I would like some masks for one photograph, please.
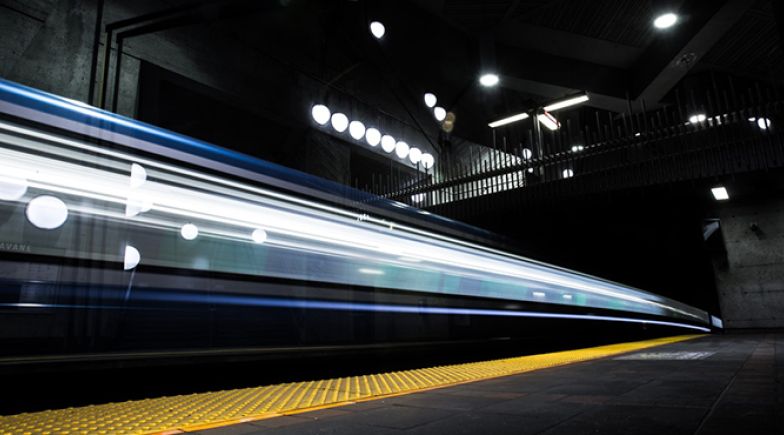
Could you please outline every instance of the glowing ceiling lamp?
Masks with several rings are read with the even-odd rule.
[[[180,233],[182,238],[186,240],[193,240],[197,238],[199,234],[199,230],[197,226],[191,223],[187,223],[181,227]]]
[[[28,183],[26,179],[17,177],[0,175],[0,200],[11,201],[16,201],[22,198],[27,191],[28,187]]]
[[[408,156],[410,148],[408,144],[406,142],[402,141],[398,141],[396,144],[395,148],[395,152],[398,157],[402,159],[406,158]]]
[[[719,201],[728,200],[729,198],[728,192],[725,187],[721,186],[713,188],[712,187],[711,191],[715,199]]]
[[[546,112],[545,113],[538,115],[537,118],[540,123],[546,127],[551,130],[556,130],[560,128],[560,124],[556,118],[552,115]]]
[[[436,105],[437,101],[437,100],[436,96],[432,93],[425,93],[424,96],[424,101],[426,106],[430,108],[432,108]]]
[[[369,28],[372,35],[377,39],[381,39],[385,34],[385,27],[381,22],[377,21],[374,21],[370,23]]]
[[[435,117],[437,121],[443,121],[446,117],[446,110],[442,107],[438,106],[433,109],[434,118]]]
[[[664,29],[669,28],[673,26],[677,23],[678,19],[677,15],[673,13],[666,13],[661,15],[660,15],[655,19],[653,23],[656,28],[660,29]]]
[[[488,123],[488,127],[495,128],[529,118],[529,114],[525,112],[517,114],[495,121]]]
[[[554,102],[548,105],[543,108],[545,112],[551,112],[570,107],[588,101],[589,97],[587,93],[585,93],[578,95],[569,97],[559,101]]]
[[[381,134],[379,130],[375,128],[371,127],[366,130],[365,137],[366,141],[371,147],[375,147],[380,143],[381,139]]]
[[[363,123],[359,121],[351,121],[348,128],[350,136],[356,140],[359,140],[364,137],[365,133],[365,127]]]
[[[324,125],[329,122],[331,113],[329,109],[324,105],[319,104],[313,106],[311,110],[311,114],[313,119],[316,123],[320,125]]]
[[[410,160],[412,164],[416,164],[420,162],[423,154],[421,150],[415,147],[414,147],[410,149],[409,154],[409,160]]]
[[[336,113],[331,116],[331,124],[334,130],[340,133],[344,132],[348,127],[349,121],[346,115],[342,113]]]
[[[425,169],[429,169],[433,167],[434,163],[434,158],[430,153],[426,153],[421,156],[421,161],[422,165]]]
[[[480,84],[485,87],[492,87],[497,85],[500,81],[499,75],[492,73],[487,73],[482,75],[479,79]]]
[[[124,252],[123,266],[124,270],[130,270],[136,268],[140,261],[140,252],[134,247],[130,245],[126,245]]]
[[[387,153],[390,153],[394,151],[396,147],[396,142],[395,138],[389,135],[383,135],[381,139],[381,146],[383,150]]]
[[[266,231],[263,229],[259,228],[254,230],[251,235],[251,239],[256,243],[260,244],[265,242],[266,241],[268,236]]]

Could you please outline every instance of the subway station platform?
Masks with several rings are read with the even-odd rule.
[[[680,434],[771,434],[784,432],[784,334],[714,335],[600,359],[389,398],[357,403],[294,415],[289,415],[197,432],[207,435],[273,434],[355,434],[378,433],[403,434]]]

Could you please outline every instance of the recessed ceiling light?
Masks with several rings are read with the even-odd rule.
[[[654,21],[654,26],[659,29],[665,29],[671,27],[676,24],[678,20],[678,16],[673,13],[666,13],[657,17]]]
[[[488,74],[483,74],[479,79],[479,81],[481,85],[487,87],[491,87],[496,86],[499,82],[500,80],[498,75],[491,73],[486,73]]]
[[[382,23],[377,21],[374,21],[370,23],[370,31],[373,36],[378,39],[381,39],[385,34],[385,27]]]
[[[711,191],[715,199],[720,201],[729,199],[729,196],[727,191],[725,187],[721,186],[713,188],[712,187]]]

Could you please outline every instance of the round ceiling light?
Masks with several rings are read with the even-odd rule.
[[[429,169],[433,167],[434,163],[434,158],[431,154],[427,153],[426,153],[421,156],[421,161],[422,165],[425,169]]]
[[[124,270],[130,270],[135,268],[139,264],[140,260],[140,252],[134,247],[130,245],[126,245],[124,252]]]
[[[381,139],[381,134],[379,130],[371,127],[366,130],[365,139],[369,146],[375,147],[380,143]]]
[[[390,153],[394,151],[396,147],[396,141],[393,136],[388,135],[384,135],[381,139],[381,146],[384,151],[388,153]]]
[[[666,13],[659,16],[655,19],[653,23],[656,28],[661,29],[665,29],[671,27],[676,24],[678,20],[678,16],[673,13]]]
[[[31,200],[26,207],[26,215],[30,223],[39,228],[48,230],[55,229],[64,224],[68,217],[68,209],[66,205],[63,201],[56,197],[48,195],[42,195]]]
[[[443,121],[446,117],[446,113],[445,109],[439,106],[438,106],[433,109],[433,111],[434,115],[437,121]]]
[[[483,74],[479,79],[479,81],[481,85],[487,87],[491,87],[496,86],[499,82],[500,80],[498,75],[491,73],[486,73],[488,74]]]
[[[317,124],[321,125],[325,125],[328,121],[329,123],[331,112],[326,106],[318,104],[313,106],[311,111],[312,117]]]
[[[424,101],[427,107],[432,108],[436,105],[437,101],[437,100],[436,96],[432,93],[425,93],[424,96]]]
[[[365,133],[365,127],[363,123],[359,121],[352,121],[349,125],[349,133],[354,140],[359,140],[364,137]]]
[[[369,26],[371,34],[377,39],[381,39],[385,34],[385,27],[382,23],[377,21],[372,21]]]
[[[406,142],[402,141],[398,141],[396,144],[395,148],[395,152],[398,157],[402,159],[406,158],[408,156],[410,148],[408,144]]]
[[[420,162],[423,154],[421,150],[415,147],[412,147],[409,152],[409,159],[411,163],[416,164]]]
[[[340,133],[344,132],[347,128],[349,123],[348,119],[346,115],[342,113],[336,113],[331,116],[331,124],[334,130]]]

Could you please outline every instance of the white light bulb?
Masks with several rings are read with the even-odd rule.
[[[411,163],[416,164],[420,162],[422,156],[422,152],[419,148],[414,147],[409,150],[409,159]]]
[[[381,146],[384,151],[388,153],[390,153],[394,151],[396,147],[396,141],[393,136],[388,135],[384,135],[381,139]]]
[[[771,123],[770,119],[761,117],[756,120],[757,124],[760,129],[765,130],[770,127]]]
[[[425,93],[424,96],[424,101],[427,107],[432,108],[436,105],[437,101],[437,100],[436,96],[432,93]]]
[[[63,201],[56,197],[48,195],[42,195],[31,200],[26,207],[26,215],[31,224],[39,228],[48,230],[55,229],[64,224],[68,217],[69,212],[67,206]]]
[[[140,261],[140,254],[138,250],[134,247],[130,245],[126,245],[124,252],[124,259],[123,263],[124,270],[130,270],[136,268]]]
[[[27,179],[10,176],[4,176],[0,175],[0,200],[13,201],[21,199],[27,191],[28,185]]]
[[[385,35],[385,27],[382,23],[377,21],[372,21],[369,26],[371,34],[375,37],[375,38],[380,39]]]
[[[265,242],[267,239],[267,232],[263,229],[258,229],[254,230],[251,235],[252,240],[256,243],[260,244]]]
[[[365,139],[368,144],[373,147],[377,146],[381,140],[381,134],[379,130],[371,127],[367,129],[365,135]]]
[[[707,118],[705,114],[696,114],[691,116],[690,115],[689,121],[690,123],[695,124],[700,122],[704,122]]]
[[[314,121],[320,125],[325,125],[330,119],[330,115],[331,115],[330,111],[326,106],[322,105],[313,105],[311,112]]]
[[[349,133],[354,140],[359,140],[364,137],[365,133],[365,127],[363,123],[359,121],[352,121],[349,125]]]
[[[197,226],[191,223],[187,223],[181,227],[180,233],[183,239],[188,240],[193,240],[199,236],[199,230]]]
[[[492,73],[489,73],[482,75],[479,80],[479,81],[481,85],[486,87],[490,87],[494,86],[498,84],[500,80],[498,75]]]
[[[340,133],[344,132],[348,126],[349,121],[346,115],[342,113],[336,113],[331,116],[331,124],[334,130]]]
[[[658,16],[654,21],[654,26],[659,29],[665,29],[671,27],[676,24],[678,20],[678,16],[673,13],[668,13]]]
[[[395,152],[398,157],[402,159],[406,158],[408,155],[410,149],[409,145],[405,142],[404,141],[400,141],[396,143]]]
[[[439,106],[436,106],[433,111],[435,117],[437,121],[442,121],[446,118],[446,113],[445,109]]]
[[[572,169],[564,169],[562,172],[563,179],[564,178],[569,178],[573,177],[574,173]]]
[[[527,148],[524,148],[522,151],[522,155],[525,160],[531,159],[532,155],[532,150]]]

